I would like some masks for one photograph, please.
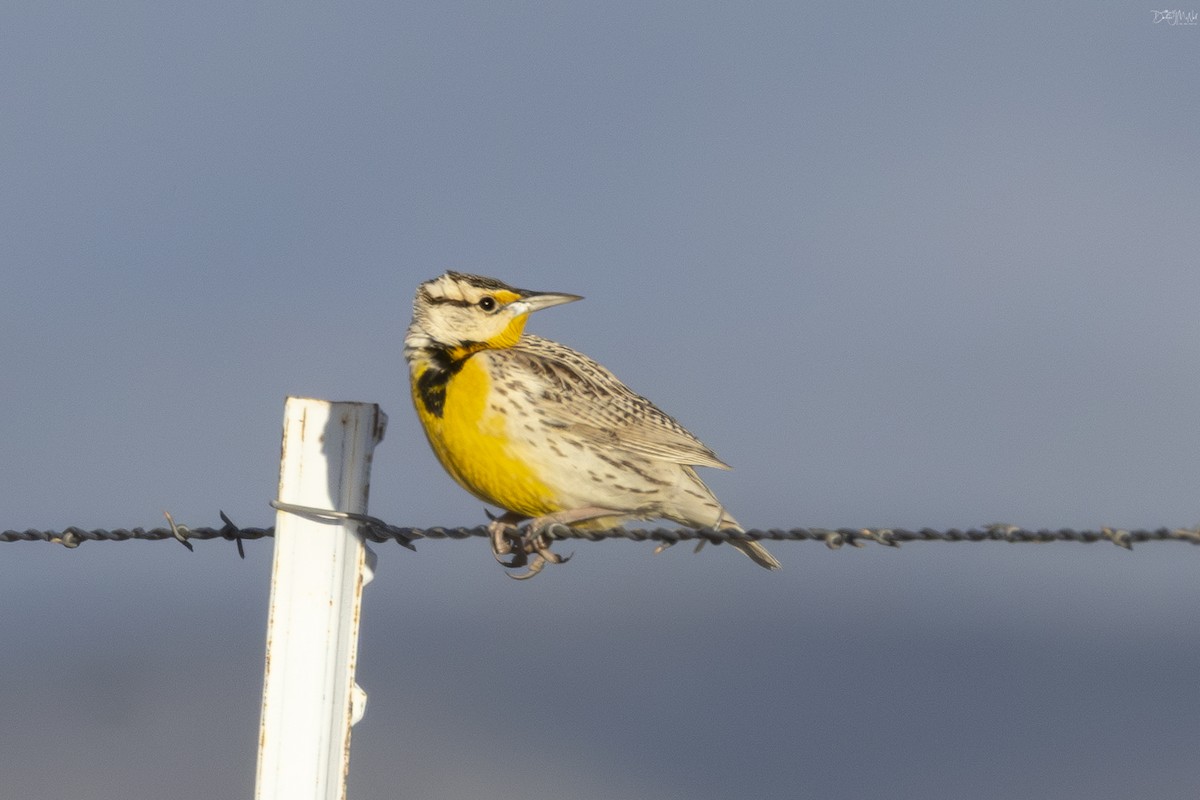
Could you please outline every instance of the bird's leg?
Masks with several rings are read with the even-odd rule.
[[[623,512],[601,507],[591,506],[574,509],[564,510],[531,519],[527,524],[525,538],[527,552],[535,552],[545,560],[556,564],[565,562],[570,556],[560,556],[549,549],[552,542],[551,529],[557,525],[567,526],[605,517],[621,517]]]
[[[494,517],[488,512],[489,520],[488,530],[491,540],[493,554],[497,561],[504,566],[512,568],[526,566],[528,554],[518,533],[517,525],[526,519],[526,516],[509,511],[498,517]],[[512,560],[507,562],[501,557],[509,554],[513,556]],[[514,543],[522,545],[514,552]]]

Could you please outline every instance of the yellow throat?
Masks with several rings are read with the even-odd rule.
[[[514,318],[501,332],[485,342],[473,342],[429,352],[427,357],[414,360],[411,369],[411,387],[415,408],[431,447],[444,468],[460,485],[485,502],[530,517],[545,515],[561,509],[554,499],[552,490],[536,475],[533,468],[518,450],[518,444],[508,434],[509,415],[497,412],[492,404],[493,378],[485,351],[509,348],[518,343],[528,317],[524,314]]]

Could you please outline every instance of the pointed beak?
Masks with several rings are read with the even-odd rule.
[[[510,304],[509,308],[521,313],[527,313],[583,299],[583,297],[578,295],[557,293],[532,293]]]

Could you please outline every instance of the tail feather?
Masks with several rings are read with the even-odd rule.
[[[756,541],[750,541],[730,540],[730,544],[743,553],[760,566],[769,570],[776,570],[781,568],[781,564],[763,545]],[[740,532],[744,532],[742,528],[736,524],[730,525],[724,525],[720,530],[732,530]]]
[[[686,465],[680,473],[680,490],[673,495],[671,507],[663,516],[689,526],[698,528],[711,526],[718,530],[745,531],[740,525],[724,508],[706,485],[700,479],[692,467]],[[771,570],[781,569],[781,564],[757,541],[729,540],[730,544],[745,554],[758,565]]]
[[[777,570],[781,568],[780,562],[758,542],[754,541],[732,541],[731,544],[750,558],[757,564],[769,570]]]
[[[729,543],[746,555],[757,564],[769,570],[776,570],[781,568],[781,564],[763,545],[756,541],[749,541],[731,540]],[[745,532],[738,522],[722,509],[720,517],[715,527],[719,530],[730,530],[740,532]]]

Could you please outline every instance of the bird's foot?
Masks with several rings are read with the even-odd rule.
[[[525,571],[509,573],[510,577],[520,580],[528,579],[540,573],[547,563],[564,563],[569,557],[560,556],[550,550],[552,539],[547,530],[554,522],[539,524],[544,518],[533,519],[523,530],[518,526],[528,517],[511,512],[507,512],[499,517],[492,517],[488,527],[494,557],[504,568]]]
[[[589,507],[557,512],[531,519],[513,512],[507,512],[498,517],[489,516],[491,520],[488,526],[494,556],[501,565],[509,569],[526,569],[520,573],[509,573],[510,577],[520,580],[528,579],[540,573],[547,563],[562,564],[569,560],[571,555],[559,555],[550,549],[555,538],[556,528],[564,528],[575,523],[620,514],[609,509]],[[518,526],[527,520],[523,530]]]
[[[494,516],[490,511],[484,510],[489,519],[488,529],[493,553],[499,563],[509,566],[501,557],[513,553],[513,544],[519,541],[517,534],[519,523],[528,518],[509,511],[498,517]]]

